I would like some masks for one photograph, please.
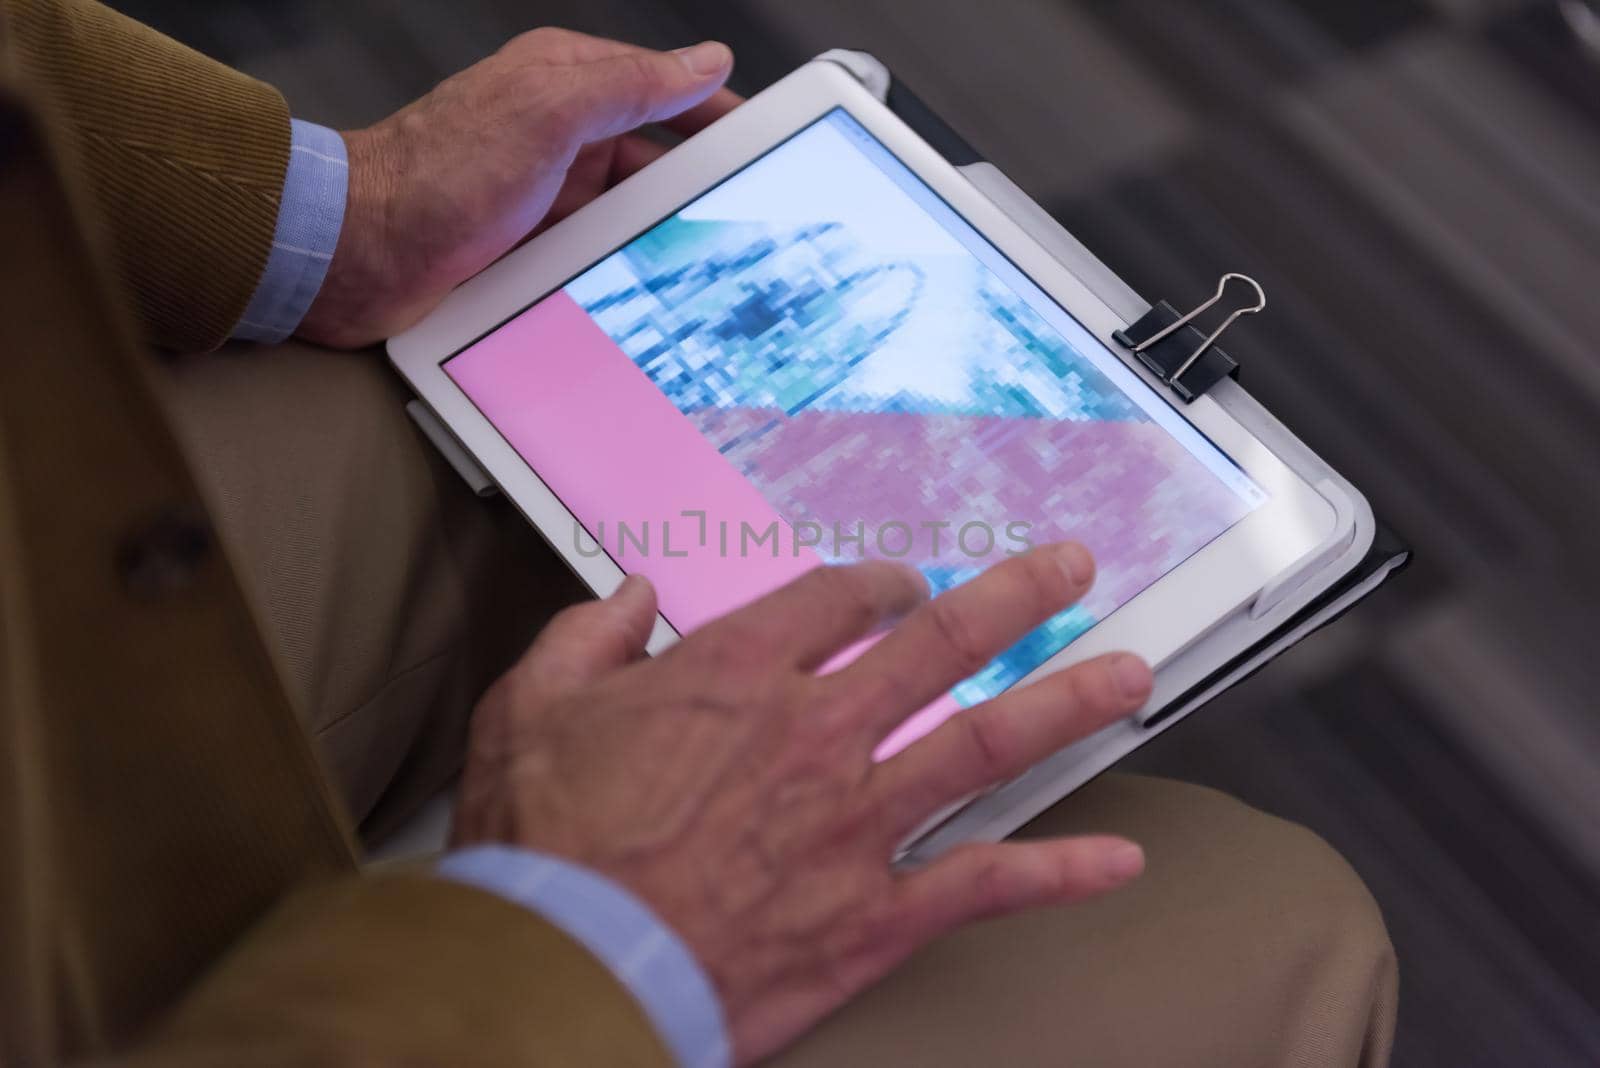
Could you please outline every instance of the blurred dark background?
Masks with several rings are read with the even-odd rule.
[[[1265,283],[1272,309],[1232,333],[1246,385],[1359,486],[1416,548],[1416,566],[1371,602],[1136,756],[1136,767],[1218,786],[1320,832],[1353,861],[1382,905],[1401,959],[1402,995],[1396,1065],[1600,1065],[1600,554],[1600,3],[1577,0],[745,0],[118,0],[121,8],[282,88],[297,116],[336,126],[366,125],[533,25],[555,24],[668,48],[715,36],[736,48],[735,87],[751,93],[828,46],[871,50],[1148,298],[1195,304],[1225,270],[1246,271]]]

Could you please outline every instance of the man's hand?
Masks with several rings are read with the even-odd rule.
[[[880,765],[870,755],[888,731],[1087,591],[1094,567],[1081,546],[1059,544],[1014,557],[932,602],[917,571],[881,561],[819,570],[703,628],[655,659],[643,658],[656,607],[650,584],[633,576],[609,599],[566,610],[478,706],[454,836],[456,843],[503,841],[570,858],[629,886],[678,932],[705,967],[723,1001],[737,1060],[748,1063],[783,1046],[932,938],[964,922],[1033,906],[1076,901],[1119,886],[1143,869],[1139,847],[1111,837],[968,845],[911,874],[895,873],[888,864],[895,845],[939,808],[1016,774],[1056,750],[1136,710],[1151,692],[1151,672],[1137,657],[1116,653],[1052,675],[960,714]],[[894,629],[843,669],[817,674],[836,653],[890,625]]]
[[[335,347],[355,347],[386,338],[419,320],[454,287],[495,260],[542,225],[566,215],[666,151],[661,145],[632,131],[655,122],[680,135],[691,134],[739,104],[739,98],[722,87],[732,67],[729,49],[713,41],[668,54],[556,29],[540,29],[516,37],[495,54],[444,82],[426,96],[368,129],[344,133],[350,168],[345,222],[324,285],[298,330],[300,336]]]

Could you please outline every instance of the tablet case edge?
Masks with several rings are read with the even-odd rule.
[[[1369,539],[1353,567],[1343,553],[1322,570],[1335,576],[1288,597],[1285,603],[1302,602],[1241,652],[1225,658],[1201,678],[1138,719],[1116,726],[1131,735],[1062,769],[1066,774],[1048,774],[1052,765],[1100,736],[1069,748],[1022,777],[964,805],[913,837],[901,856],[902,863],[919,864],[964,841],[1001,839],[1150,739],[1258,671],[1306,637],[1339,618],[1410,562],[1410,550],[1401,539],[1374,517],[1364,497],[1234,381],[1218,383],[1217,400],[1234,414],[1271,431],[1274,446],[1289,445],[1301,464],[1323,470],[1359,500]],[[955,165],[977,189],[1026,229],[1127,323],[1135,322],[1151,306],[1041,206],[1000,172],[871,54],[836,49],[817,58],[844,65],[914,131]],[[1178,658],[1196,653],[1193,647]]]

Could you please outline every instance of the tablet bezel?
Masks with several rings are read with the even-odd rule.
[[[530,522],[597,595],[606,596],[626,574],[607,554],[581,554],[570,535],[578,521],[442,369],[444,360],[555,290],[665,217],[833,109],[842,107],[1044,291],[1112,350],[1134,373],[1166,399],[1165,388],[1111,341],[1111,333],[1127,323],[842,67],[826,60],[809,62],[629,179],[462,285],[422,322],[387,343],[392,362],[411,386]],[[1265,585],[1322,544],[1338,523],[1334,508],[1268,448],[1208,397],[1180,409],[1180,414],[1227,453],[1270,495],[1269,501],[1139,594],[1018,683],[1113,649],[1131,649],[1158,668],[1212,627],[1251,601]],[[678,637],[665,618],[658,617],[649,649],[659,652]]]

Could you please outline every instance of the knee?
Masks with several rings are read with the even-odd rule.
[[[1172,833],[1157,838],[1151,868],[1167,863],[1206,895],[1200,907],[1238,942],[1232,950],[1212,945],[1226,963],[1223,978],[1234,985],[1241,1000],[1276,1025],[1260,1032],[1266,1063],[1330,1063],[1373,1065],[1386,1063],[1393,1031],[1398,985],[1397,960],[1379,904],[1350,863],[1320,836],[1303,826],[1266,814],[1214,789],[1173,783],[1169,811],[1182,813]],[[1176,848],[1178,837],[1209,844],[1207,859],[1186,859]]]
[[[1305,828],[1246,808],[1247,818],[1258,822],[1261,848],[1273,857],[1273,873],[1263,886],[1263,906],[1255,913],[1262,939],[1281,948],[1277,966],[1268,971],[1280,985],[1285,1054],[1293,1064],[1296,1056],[1316,1056],[1314,1063],[1385,1064],[1392,1041],[1398,994],[1398,961],[1379,904],[1350,863],[1321,837]]]
[[[1110,775],[1091,784],[1038,823],[1034,830],[1055,834],[1111,830],[1144,844],[1148,869],[1136,884],[1105,901],[1101,918],[1114,924],[1123,948],[1137,946],[1132,957],[1170,977],[1163,988],[1175,1012],[1182,1005],[1186,1017],[1230,1022],[1213,1034],[1216,1057],[1197,1056],[1193,1063],[1383,1063],[1392,1033],[1397,984],[1396,959],[1379,906],[1351,865],[1319,835],[1209,788],[1142,776]]]

